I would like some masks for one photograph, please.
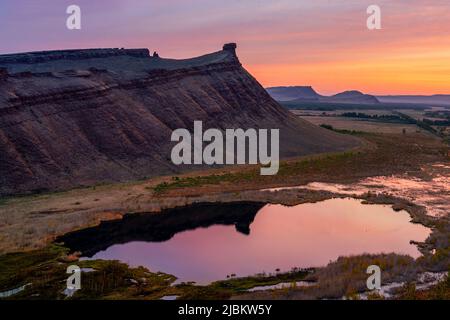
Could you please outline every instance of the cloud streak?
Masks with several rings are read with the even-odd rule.
[[[222,1],[200,0],[139,0],[96,2],[84,0],[58,1],[43,0],[39,1],[27,0],[21,1],[5,0],[0,3],[0,49],[2,53],[11,52],[68,48],[105,47],[148,47],[168,57],[183,58],[216,50],[225,42],[234,41],[239,43],[239,56],[246,67],[265,85],[314,85],[320,92],[331,93],[344,89],[357,89],[374,93],[448,93],[450,74],[450,2],[437,0],[377,0],[382,10],[382,31],[369,31],[366,27],[366,7],[374,1],[358,0],[318,0],[314,1],[296,0],[236,0]],[[78,32],[68,31],[65,27],[65,8],[73,2],[81,6],[83,15],[83,29]]]

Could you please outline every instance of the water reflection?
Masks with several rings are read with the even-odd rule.
[[[65,236],[65,242],[73,249],[81,250],[84,255],[99,259],[117,259],[134,266],[143,265],[154,271],[161,271],[173,274],[183,281],[195,281],[203,284],[224,278],[231,273],[241,276],[251,275],[262,272],[273,272],[278,268],[285,272],[294,267],[304,268],[324,265],[340,256],[367,253],[396,252],[417,257],[421,254],[409,240],[424,241],[431,231],[420,225],[410,223],[410,217],[405,211],[395,212],[389,206],[379,205],[365,205],[354,199],[332,199],[323,202],[303,204],[292,207],[244,203],[238,204],[199,205],[178,209],[158,215],[141,215],[136,217],[130,216],[121,222],[106,223],[99,227]]]
[[[103,222],[98,227],[88,228],[70,233],[58,238],[56,242],[64,242],[66,246],[73,250],[82,252],[83,256],[91,257],[99,251],[104,250],[114,244],[122,244],[135,241],[158,242],[163,242],[171,239],[175,234],[189,230],[194,230],[198,228],[206,228],[215,225],[231,225],[238,232],[245,234],[249,234],[250,230],[250,225],[258,212],[265,204],[261,203],[236,202],[227,204],[195,204],[190,206],[164,210],[160,213],[134,214],[125,215],[122,220],[109,221]]]
[[[368,192],[377,193],[387,193],[394,196],[410,200],[416,204],[424,206],[427,210],[427,214],[438,217],[444,217],[449,214],[450,200],[450,165],[446,164],[435,164],[422,167],[419,177],[413,176],[406,174],[391,176],[379,176],[366,178],[357,183],[348,185],[333,183],[314,182],[300,186],[264,189],[274,191],[296,189],[323,190],[341,194],[352,195],[360,195]]]

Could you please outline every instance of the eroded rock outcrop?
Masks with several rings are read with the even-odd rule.
[[[223,50],[192,59],[176,60],[150,56],[147,49],[128,50],[120,49],[71,50],[0,56],[0,195],[49,190],[58,190],[107,182],[131,180],[190,169],[173,165],[170,160],[170,134],[176,128],[192,128],[194,120],[203,120],[205,127],[228,128],[280,128],[280,154],[285,157],[328,151],[342,150],[357,144],[356,140],[314,126],[293,116],[277,104],[242,66],[235,53],[235,45],[229,44]]]
[[[57,60],[78,60],[100,58],[106,58],[114,56],[123,56],[140,57],[145,58],[149,56],[149,49],[123,49],[114,48],[110,49],[97,49],[75,50],[66,50],[44,51],[25,53],[0,55],[0,64],[4,65],[7,64],[31,64],[47,62],[53,62]]]

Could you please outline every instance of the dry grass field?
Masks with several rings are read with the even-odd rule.
[[[377,133],[402,134],[403,130],[407,133],[414,133],[418,132],[422,133],[427,134],[426,131],[413,124],[387,123],[383,123],[376,121],[364,120],[355,118],[326,116],[301,116],[301,118],[306,120],[314,124],[319,125],[325,124],[326,125],[330,125],[334,128],[338,130],[344,130]]]

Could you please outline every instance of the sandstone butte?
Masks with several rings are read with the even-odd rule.
[[[343,151],[360,143],[355,137],[341,135],[315,126],[294,116],[272,99],[254,77],[245,70],[236,54],[236,44],[225,44],[222,50],[198,57],[179,60],[162,58],[155,54],[151,56],[148,49],[95,49],[50,51],[0,55],[0,195],[14,195],[35,192],[64,190],[76,187],[133,180],[164,174],[172,174],[195,168],[175,166],[170,160],[171,143],[170,134],[177,128],[191,129],[195,120],[203,121],[205,128],[280,129],[280,156],[284,158],[323,152]]]

